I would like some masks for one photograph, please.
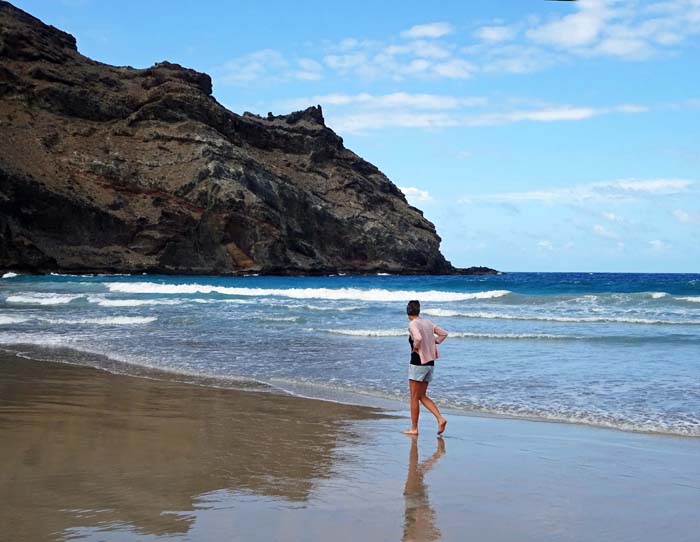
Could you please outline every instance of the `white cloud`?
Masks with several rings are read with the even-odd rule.
[[[329,94],[291,100],[284,102],[291,107],[306,107],[311,104],[320,104],[324,106],[346,106],[376,109],[390,109],[402,108],[436,110],[450,110],[465,107],[481,106],[488,102],[484,97],[464,96],[454,96],[434,94],[414,94],[402,92],[380,95],[376,95],[368,93],[350,94]]]
[[[537,245],[539,250],[542,251],[546,251],[548,252],[553,250],[553,246],[552,241],[544,239],[546,240],[542,240],[538,241]]]
[[[536,202],[544,204],[622,201],[646,197],[669,196],[689,193],[700,186],[700,181],[681,179],[661,179],[645,180],[626,179],[620,180],[585,184],[562,188],[555,188],[547,190],[539,190],[470,196],[464,201],[526,202]]]
[[[281,81],[297,79],[304,80],[320,80],[323,76],[323,66],[315,60],[310,58],[300,58],[293,62],[289,61],[281,52],[271,49],[265,49],[241,56],[228,62],[214,71],[217,82],[236,85],[249,84],[263,80],[276,81]]]
[[[326,110],[330,126],[341,132],[362,133],[366,131],[393,128],[419,128],[432,129],[462,126],[467,127],[492,126],[524,122],[566,122],[579,121],[606,114],[628,114],[646,111],[647,107],[626,105],[601,108],[565,106],[554,106],[520,110],[471,112],[466,109],[488,104],[487,99],[479,97],[462,97],[428,94],[412,94],[399,92],[385,95],[374,95],[363,93],[354,95],[336,94],[297,99],[284,102],[285,107],[301,108],[318,103],[327,106],[335,106],[335,110]]]
[[[424,203],[432,201],[432,197],[427,190],[423,190],[415,187],[398,187],[404,194],[410,203],[413,204]]]
[[[466,79],[482,73],[527,73],[570,62],[575,58],[608,57],[623,60],[642,60],[667,51],[675,51],[683,43],[700,34],[700,2],[696,0],[581,0],[558,6],[546,18],[530,15],[514,21],[498,21],[474,28],[470,33],[456,34],[454,25],[445,21],[416,25],[399,34],[375,40],[351,38],[318,47],[320,52],[316,58],[302,58],[268,49],[251,53],[234,59],[219,69],[219,82],[226,84],[242,84],[263,79],[282,80],[317,80],[328,70],[342,77],[397,80],[409,79]]]
[[[401,33],[402,36],[409,39],[416,38],[439,38],[445,36],[454,32],[454,28],[450,23],[442,22],[435,22],[437,23],[432,23],[416,25]]]
[[[413,39],[394,43],[386,43],[363,40],[344,40],[324,56],[323,61],[332,70],[343,76],[356,76],[365,79],[388,79],[400,80],[407,78],[468,78],[474,69],[467,61],[455,57],[456,45],[434,40]]]
[[[609,239],[618,239],[619,236],[615,233],[607,229],[603,226],[599,224],[595,224],[593,227],[593,231],[597,236]]]
[[[241,56],[227,63],[215,71],[219,82],[233,84],[247,83],[267,77],[274,77],[281,76],[284,71],[288,69],[288,63],[282,54],[277,51],[270,49],[265,49]]]
[[[402,46],[397,46],[389,47],[384,51],[388,54],[396,55],[397,54],[413,54],[420,58],[439,59],[444,59],[450,57],[452,53],[449,47],[435,43],[434,41],[419,40],[415,41],[412,41]]]
[[[577,11],[572,14],[557,18],[547,23],[532,28],[527,31],[527,37],[536,42],[564,47],[571,47],[592,44],[601,33],[606,23],[612,16],[612,12],[607,1],[603,0],[581,0],[576,7]]]
[[[620,180],[615,183],[615,187],[630,192],[642,192],[650,194],[666,195],[667,194],[676,194],[684,192],[690,187],[698,182],[696,181],[681,179],[665,179],[643,180]]]
[[[393,128],[405,128],[434,129],[460,126],[459,122],[454,116],[443,113],[432,113],[408,111],[369,111],[360,113],[352,113],[329,117],[329,124],[340,132],[344,132],[360,134],[370,130],[375,130]]]
[[[631,219],[624,217],[612,212],[602,212],[601,214],[602,218],[611,223],[624,228],[628,230],[630,226],[634,226],[638,224],[637,219]]]
[[[475,66],[471,63],[465,60],[457,59],[452,59],[448,61],[436,64],[433,68],[435,73],[446,78],[453,79],[465,79],[470,77],[476,70]]]
[[[643,40],[632,38],[610,37],[601,41],[594,50],[595,52],[603,55],[636,58],[643,58],[652,55],[652,49],[650,45]]]
[[[547,108],[539,110],[529,111],[520,111],[508,113],[503,117],[505,121],[517,122],[526,120],[542,122],[564,121],[573,120],[583,120],[601,114],[606,111],[588,107],[559,107],[557,108]]]
[[[527,38],[538,45],[560,49],[579,56],[609,56],[631,60],[637,60],[649,57],[666,48],[675,46],[690,37],[700,33],[700,4],[695,0],[687,0],[644,2],[633,0],[581,0],[570,5],[574,13],[551,18],[546,22],[533,24],[526,32]]]
[[[298,65],[298,70],[295,74],[298,79],[307,80],[320,80],[323,76],[323,68],[321,64],[313,59],[306,58],[302,58],[297,61]]]
[[[488,26],[482,27],[475,31],[475,35],[479,40],[490,43],[497,43],[510,40],[510,39],[514,38],[517,32],[515,28],[501,25],[499,26]]]
[[[680,209],[675,209],[672,214],[680,223],[685,224],[700,224],[700,213],[689,213],[685,211]]]
[[[672,247],[667,243],[659,239],[653,240],[648,241],[648,246],[652,252],[664,252],[670,249]]]

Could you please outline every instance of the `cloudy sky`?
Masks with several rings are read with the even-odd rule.
[[[76,36],[81,53],[110,64],[146,67],[165,59],[212,74],[216,99],[235,111],[279,114],[321,103],[328,125],[343,137],[347,146],[382,169],[437,226],[444,254],[458,266],[486,265],[509,271],[700,271],[700,0],[581,0],[573,3],[536,0],[471,1],[297,2],[174,1],[18,0],[14,4]]]

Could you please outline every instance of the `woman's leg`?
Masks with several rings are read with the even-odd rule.
[[[425,383],[409,379],[409,384],[411,400],[411,414],[412,428],[403,432],[406,434],[418,435],[418,423],[420,410],[420,406],[423,390],[421,385]]]
[[[428,382],[418,382],[421,386],[420,401],[435,417],[438,423],[438,434],[442,434],[444,432],[447,422],[445,418],[441,414],[437,406],[427,395]]]

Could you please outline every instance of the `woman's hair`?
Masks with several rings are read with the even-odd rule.
[[[418,316],[420,312],[420,302],[417,300],[411,300],[410,302],[409,300],[406,310],[406,312],[408,316]]]

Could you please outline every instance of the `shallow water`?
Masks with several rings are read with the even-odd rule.
[[[553,273],[514,273],[496,276],[239,277],[235,278],[138,276],[9,276],[0,281],[0,345],[28,356],[98,365],[115,372],[146,374],[153,369],[171,372],[182,378],[215,385],[285,391],[367,404],[406,399],[407,325],[404,309],[408,299],[421,299],[423,314],[451,332],[443,346],[430,393],[443,405],[461,409],[589,424],[625,429],[700,437],[700,275]],[[79,355],[74,351],[104,354],[108,359]]]

